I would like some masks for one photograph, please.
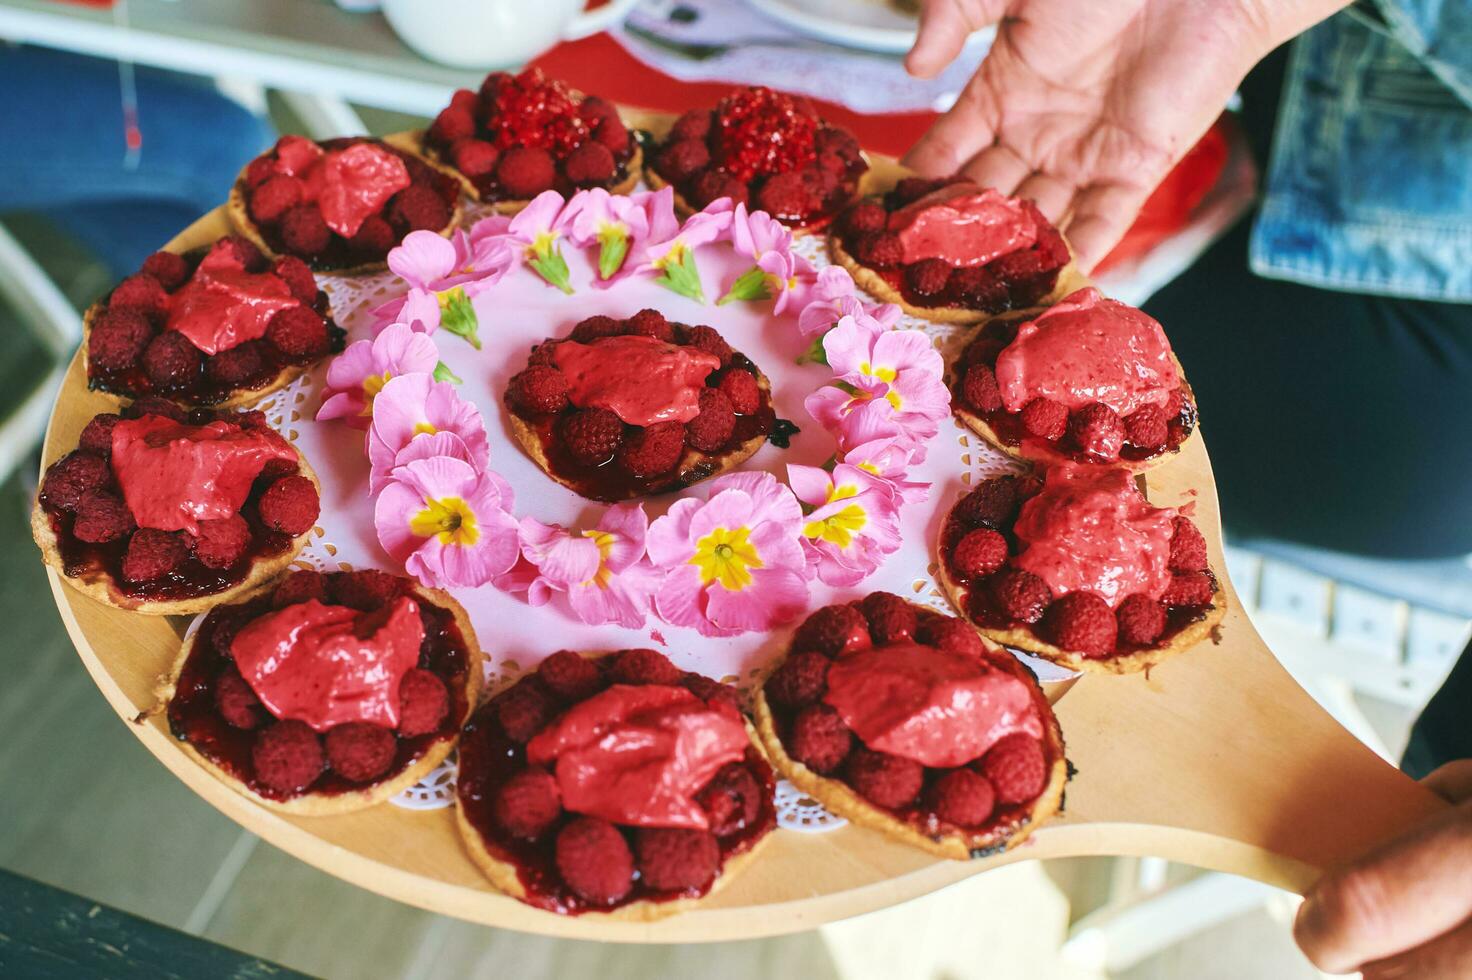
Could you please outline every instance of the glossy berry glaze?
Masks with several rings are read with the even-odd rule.
[[[277,608],[271,593],[243,604],[218,606],[210,611],[195,634],[192,650],[180,674],[166,711],[171,733],[256,794],[278,802],[306,795],[333,796],[366,789],[400,774],[436,744],[455,739],[458,721],[467,714],[466,691],[471,654],[451,612],[429,602],[407,579],[395,578],[394,594],[412,594],[425,630],[417,666],[439,677],[449,694],[449,710],[435,731],[409,738],[395,733],[395,754],[387,770],[370,782],[353,782],[326,765],[314,782],[298,792],[284,792],[257,780],[252,755],[256,740],[277,721],[257,707],[260,723],[254,728],[238,728],[227,721],[217,706],[217,683],[222,674],[234,667],[229,645],[236,632],[256,618]],[[379,572],[337,573],[323,576],[328,600],[344,600],[364,612],[371,612],[385,604],[361,601],[362,589],[353,589],[353,576],[370,575],[380,582],[392,578]]]
[[[557,699],[535,674],[525,677],[481,706],[471,717],[460,736],[457,803],[466,820],[478,834],[483,845],[494,859],[514,866],[528,904],[557,913],[575,915],[590,911],[608,911],[638,901],[665,902],[699,897],[707,893],[732,858],[750,850],[776,826],[775,776],[758,750],[749,746],[743,763],[731,763],[711,780],[716,784],[731,767],[744,767],[754,778],[761,793],[755,819],[738,822],[726,834],[716,834],[721,858],[715,878],[703,887],[674,891],[653,890],[637,872],[628,894],[612,904],[592,903],[569,887],[557,869],[555,841],[559,830],[578,815],[563,810],[551,827],[534,840],[516,837],[500,826],[494,814],[496,792],[510,777],[527,768],[524,745],[509,737],[499,719],[501,705],[523,688],[532,687],[550,703],[552,715],[546,719],[549,724],[575,703]],[[686,674],[677,682],[714,705],[716,698],[735,704],[736,690],[696,674]],[[614,683],[613,656],[601,656],[594,660],[599,676],[588,697]],[[633,850],[635,828],[615,825]]]
[[[811,101],[759,87],[736,90],[711,110],[694,110],[683,115],[653,151],[652,169],[677,190],[691,207],[701,209],[724,196],[753,210],[764,210],[789,226],[813,230],[825,228],[857,192],[858,181],[869,168],[856,139],[847,130],[822,121]]]
[[[328,354],[340,353],[344,347],[345,331],[332,320],[328,295],[319,289],[310,307],[326,321],[328,344],[321,350],[303,354],[289,353],[276,346],[268,335],[215,355],[200,354],[200,363],[197,369],[171,377],[150,376],[141,357],[120,370],[106,370],[92,357],[87,362],[88,388],[130,398],[158,395],[187,404],[203,406],[215,405],[241,394],[265,387],[277,379],[284,370],[309,364]],[[230,240],[246,259],[246,272],[263,273],[271,270],[271,263],[246,239],[234,235]],[[257,366],[246,372],[226,373],[217,362],[232,358],[239,364],[240,348],[248,346],[255,351]],[[182,254],[191,276],[210,249],[202,248]],[[150,314],[147,318],[155,336],[164,329],[163,318]],[[111,297],[102,301],[93,326],[106,315]],[[172,290],[164,289],[173,294],[189,282],[187,278]]]
[[[801,712],[824,708],[825,681],[793,681],[793,656],[819,654],[832,664],[860,651],[917,644],[980,659],[987,666],[1023,681],[1046,732],[1053,724],[1052,707],[1029,671],[1013,656],[984,644],[969,627],[952,635],[943,635],[961,622],[886,593],[874,593],[863,602],[817,610],[796,632],[786,656],[769,677],[764,691],[778,737],[787,755],[827,779],[842,782],[868,804],[928,838],[939,839],[947,835],[964,834],[974,858],[1004,849],[1010,837],[1030,822],[1032,808],[1048,782],[1045,775],[1028,798],[1009,802],[995,800],[990,813],[978,823],[959,825],[941,818],[935,807],[935,784],[956,769],[968,769],[984,777],[984,756],[957,767],[924,767],[919,790],[905,803],[875,800],[851,777],[851,766],[861,752],[872,752],[855,734],[842,727],[851,738],[848,749],[821,762],[804,757],[803,746],[794,740],[794,723]],[[1043,773],[1051,773],[1062,753],[1047,735],[1036,742],[1042,753]],[[857,612],[856,631],[832,630],[832,622],[813,628],[820,617]],[[909,627],[895,629],[892,610],[907,607]],[[874,606],[877,599],[889,607],[881,612]],[[920,764],[902,760],[905,765],[920,768]]]
[[[508,409],[535,432],[551,473],[584,497],[595,500],[617,501],[678,490],[710,477],[720,470],[724,455],[735,451],[748,440],[772,435],[778,429],[770,391],[759,387],[755,412],[735,412],[735,424],[728,440],[716,450],[707,452],[686,444],[675,465],[661,473],[639,475],[627,469],[616,451],[594,466],[573,457],[562,436],[561,427],[578,409],[567,401],[558,412],[546,413],[531,410],[515,398],[516,378],[505,396]],[[709,374],[705,386],[716,389],[725,373],[740,371],[756,378],[759,370],[744,354],[727,348],[722,340],[716,349],[722,349],[723,366]],[[695,328],[684,324],[668,323],[666,337],[679,346],[695,346],[715,332],[708,327]],[[557,340],[537,344],[529,359],[529,366],[555,366],[553,354]],[[598,336],[618,336],[635,332],[629,321],[613,321],[598,331]],[[590,323],[608,318],[592,318],[576,326],[568,339],[583,339]],[[639,436],[639,426],[624,425],[620,448]]]
[[[1026,429],[1021,411],[1011,412],[1002,406],[995,381],[967,389],[967,373],[978,365],[994,374],[998,356],[1013,340],[1023,319],[1001,318],[986,323],[969,342],[950,372],[948,379],[954,405],[962,407],[986,422],[1002,445],[1019,449],[1023,456],[1051,462],[1060,457],[1079,463],[1110,462],[1085,451],[1077,441],[1075,428],[1068,424],[1056,438],[1045,438]],[[1192,433],[1197,423],[1197,410],[1189,384],[1183,378],[1166,408],[1165,442],[1155,445],[1141,445],[1131,441],[1131,430],[1126,419],[1124,441],[1117,458],[1129,463],[1140,463],[1177,451]]]
[[[1019,202],[1031,215],[1038,228],[1038,240],[1031,247],[1002,256],[983,266],[948,270],[937,282],[922,284],[921,266],[939,264],[939,259],[906,265],[894,253],[885,259],[877,241],[888,232],[885,224],[893,213],[937,189],[965,179],[935,180],[915,177],[903,179],[887,194],[857,201],[836,221],[835,232],[845,251],[858,262],[878,274],[912,306],[921,308],[971,310],[993,315],[1038,304],[1054,289],[1060,272],[1070,261],[1070,253],[1059,231],[1027,200]],[[944,271],[943,263],[935,268]]]
[[[1013,530],[1021,504],[1040,490],[1040,482],[1031,478],[1001,477],[983,481],[947,513],[941,536],[940,557],[950,578],[961,590],[960,605],[967,620],[985,630],[1022,630],[1049,644],[1057,641],[1049,627],[1048,611],[1056,596],[1038,603],[1022,619],[1008,612],[997,595],[1005,576],[1013,570],[1012,561],[1020,551]],[[957,566],[955,553],[957,545],[968,533],[982,528],[996,531],[1007,540],[1008,561],[988,575],[973,578]],[[1132,643],[1118,636],[1108,656],[1121,656],[1164,647],[1185,628],[1206,618],[1210,604],[1173,605],[1161,600],[1165,608],[1165,628],[1151,644]],[[1200,570],[1210,582],[1214,594],[1219,588],[1209,567]]]

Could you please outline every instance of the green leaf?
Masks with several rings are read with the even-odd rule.
[[[723,305],[732,301],[752,301],[768,299],[772,296],[767,273],[758,266],[754,266],[735,280],[728,291],[717,301],[717,305]]]
[[[810,346],[795,362],[799,365],[810,363],[828,365],[826,350],[823,343],[827,332],[816,337]]]
[[[445,330],[466,340],[477,350],[481,349],[481,342],[478,336],[478,319],[472,304],[461,287],[456,287],[439,295],[441,315],[440,327]]]
[[[463,379],[456,375],[445,362],[439,361],[433,373],[434,380],[437,382],[443,382],[448,381],[455,384],[459,384],[463,383]]]
[[[661,275],[656,282],[703,305],[706,301],[693,249],[677,245],[676,249],[679,254],[678,261],[665,263]]]
[[[628,253],[630,241],[628,233],[615,225],[599,232],[598,237],[601,245],[598,262],[599,274],[601,279],[607,280],[620,270]]]
[[[553,244],[536,250],[532,253],[530,265],[545,281],[569,295],[574,292],[569,279],[569,269],[558,245]]]

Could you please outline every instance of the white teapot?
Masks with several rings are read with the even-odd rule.
[[[559,42],[592,35],[622,20],[640,0],[613,0],[596,9],[584,12],[586,0],[382,0],[382,12],[403,42],[426,58],[452,67],[478,69],[515,66],[529,60]]]

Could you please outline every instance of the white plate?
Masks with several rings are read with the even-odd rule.
[[[905,53],[912,46],[917,26],[917,17],[902,12],[884,0],[747,0],[755,9],[803,34],[842,46],[886,53]],[[994,28],[986,28],[972,36],[968,44],[992,37]]]

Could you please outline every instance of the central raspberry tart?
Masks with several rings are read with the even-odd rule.
[[[154,615],[188,614],[255,593],[282,572],[303,548],[320,510],[317,478],[299,451],[269,427],[260,412],[234,414],[197,410],[188,414],[159,398],[135,402],[122,416],[110,413],[96,415],[80,433],[78,448],[53,463],[45,472],[31,519],[32,531],[46,561],[79,591],[114,606]]]
[[[637,649],[599,656],[562,651],[478,709],[462,733],[457,790],[457,822],[470,855],[496,887],[528,904],[562,914],[605,912],[624,918],[650,920],[682,910],[722,886],[775,827],[774,776],[749,736],[734,689],[698,674],[684,673],[656,650]]]
[[[295,255],[317,270],[348,273],[382,270],[388,251],[412,231],[429,230],[448,236],[459,224],[461,187],[457,178],[414,153],[379,140],[362,137],[332,139],[318,142],[291,135],[282,137],[271,151],[248,163],[233,187],[226,207],[233,225],[270,257]]]
[[[1048,469],[1043,483],[1003,476],[982,482],[951,509],[941,529],[938,578],[957,609],[987,637],[1076,670],[1122,674],[1146,669],[1206,638],[1224,615],[1226,597],[1208,564],[1205,537],[1190,519],[1174,509],[1151,506],[1125,470],[1062,463]]]
[[[754,701],[756,726],[766,751],[782,775],[834,813],[944,857],[962,859],[988,856],[1018,845],[1061,808],[1067,768],[1061,731],[1041,688],[1020,661],[984,640],[967,623],[911,604],[890,593],[874,592],[860,602],[828,606],[815,612],[800,627]]]
[[[760,87],[736,90],[712,110],[693,110],[680,117],[657,148],[645,175],[651,187],[674,186],[678,210],[688,214],[724,197],[768,213],[796,231],[819,231],[854,197],[868,164],[854,135],[821,119],[811,101]]]
[[[272,593],[242,604],[217,606],[184,642],[169,683],[160,691],[160,710],[166,710],[170,729],[189,755],[231,787],[271,809],[303,816],[350,812],[381,802],[411,786],[447,758],[481,685],[481,653],[465,612],[449,595],[382,572],[366,571],[327,574],[300,570],[283,579]]]
[[[1161,325],[1139,309],[1104,297],[1090,286],[1073,293],[1033,319],[1000,318],[983,326],[949,370],[952,404],[958,417],[1000,450],[1020,459],[1048,462],[1106,463],[1133,470],[1144,470],[1176,453],[1196,429],[1198,409]]]
[[[598,315],[577,323],[567,339],[547,341],[533,348],[527,367],[511,379],[505,397],[514,434],[530,456],[557,481],[592,500],[617,501],[680,489],[734,468],[760,449],[775,424],[769,381],[746,356],[732,349],[714,328],[671,323],[657,310],[646,309],[622,321]]]

